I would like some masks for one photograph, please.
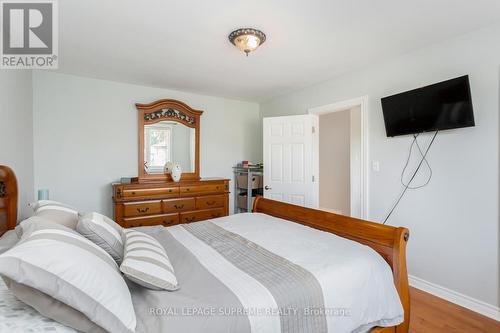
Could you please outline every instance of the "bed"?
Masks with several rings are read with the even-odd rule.
[[[181,285],[180,291],[162,292],[146,289],[128,281],[137,318],[137,332],[157,331],[186,332],[306,332],[354,332],[399,333],[408,332],[409,314],[408,280],[406,270],[405,249],[409,234],[407,229],[382,225],[325,212],[274,201],[259,197],[255,201],[253,213],[235,215],[207,221],[169,227],[144,227],[136,229],[156,238],[167,250]],[[72,330],[41,316],[9,295],[8,291],[0,285],[2,300],[0,311],[1,323],[10,327],[48,325],[56,331],[67,332]],[[0,165],[0,205],[0,227],[9,230],[15,228],[14,208],[17,204],[17,191],[14,172]],[[17,309],[17,321],[8,312]],[[293,313],[298,309],[305,312],[298,316]],[[268,309],[277,309],[279,313],[270,313]]]

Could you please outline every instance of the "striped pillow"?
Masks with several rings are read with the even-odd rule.
[[[90,213],[87,213],[79,217],[79,220],[76,229],[78,232],[103,249],[119,264],[123,261],[123,252],[124,250],[122,236],[122,227],[109,218],[101,214],[94,212]]]
[[[123,229],[123,233],[125,240],[125,244],[124,259],[119,269],[124,273],[127,278],[136,283],[150,289],[161,290],[177,290],[179,286],[172,266],[164,248],[159,242],[152,237],[144,233],[135,230],[127,229]]]
[[[22,237],[17,245],[0,255],[0,275],[15,283],[10,285],[23,285],[29,288],[22,288],[25,292],[33,291],[32,297],[24,293],[21,298],[25,302],[52,319],[66,318],[65,324],[76,329],[89,326],[88,320],[110,332],[135,332],[136,318],[129,289],[120,273],[116,262],[102,249],[76,232],[61,225],[34,217],[22,222],[25,227]],[[43,294],[47,296],[48,301],[42,301]],[[50,297],[56,301],[50,303]],[[82,313],[80,318],[75,314]],[[13,288],[14,293],[19,289]],[[40,304],[45,304],[42,309]]]
[[[29,204],[29,207],[31,207],[35,213],[39,208],[46,206],[51,206],[49,205],[64,207],[68,208],[72,210],[76,210],[75,208],[71,206],[57,201],[51,200],[39,200]]]
[[[32,232],[43,229],[54,229],[71,230],[72,233],[75,233],[75,231],[60,224],[56,223],[44,218],[36,216],[33,216],[29,218],[20,222],[15,230],[20,241],[22,241],[30,236]]]
[[[30,204],[34,212],[34,216],[41,217],[53,222],[63,225],[74,230],[75,230],[78,222],[78,211],[74,208],[70,206],[56,201],[46,200],[41,200]]]

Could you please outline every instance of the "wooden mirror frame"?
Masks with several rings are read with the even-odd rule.
[[[139,119],[138,123],[139,129],[139,142],[138,171],[139,181],[172,181],[171,176],[163,173],[153,174],[146,173],[144,169],[144,126],[166,120],[178,122],[195,129],[195,168],[194,172],[182,173],[181,180],[199,180],[200,166],[200,119],[203,111],[193,109],[181,101],[170,99],[163,99],[147,104],[141,104],[137,103],[136,107],[139,112]]]

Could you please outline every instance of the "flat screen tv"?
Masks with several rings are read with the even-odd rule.
[[[424,87],[382,98],[382,106],[387,136],[391,137],[401,135],[474,126],[475,124],[474,119],[469,80],[468,76],[463,76]]]

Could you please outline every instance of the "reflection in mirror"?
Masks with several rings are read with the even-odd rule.
[[[177,122],[169,121],[162,121],[157,123],[146,125],[144,127],[144,165],[146,173],[151,174],[163,173],[165,164],[169,162],[180,164],[183,173],[188,173],[195,172],[195,134],[196,130]]]

